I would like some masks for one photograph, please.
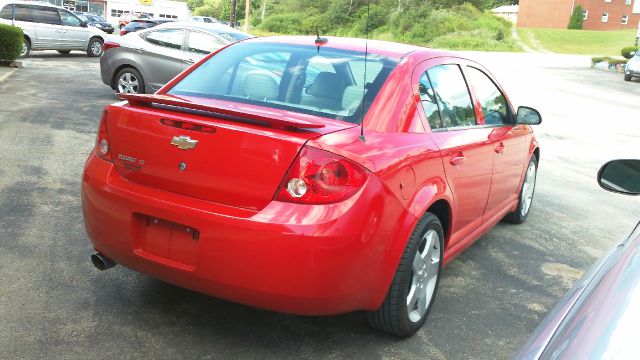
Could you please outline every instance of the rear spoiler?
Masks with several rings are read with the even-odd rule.
[[[287,127],[301,129],[324,128],[324,124],[315,123],[293,118],[280,118],[277,114],[253,113],[249,114],[236,110],[191,102],[180,98],[168,95],[119,93],[115,96],[120,99],[125,100],[132,106],[142,106],[153,107],[153,104],[163,105],[202,111],[220,115],[226,119],[232,119],[264,122],[274,126]]]

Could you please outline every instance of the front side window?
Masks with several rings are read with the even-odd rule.
[[[490,125],[511,124],[510,118],[510,114],[506,99],[499,89],[487,75],[478,69],[471,67],[467,67],[468,80],[474,91],[475,95],[480,103],[482,110],[485,124]]]
[[[474,110],[468,89],[460,68],[458,65],[449,64],[447,65],[440,65],[430,68],[427,72],[432,85],[435,91],[435,96],[439,104],[442,120],[443,127],[450,128],[474,126],[476,122]]]
[[[60,16],[60,18],[62,25],[69,26],[79,27],[82,21],[68,11],[59,10]]]
[[[181,29],[162,29],[160,30],[152,31],[148,33],[145,37],[146,41],[156,45],[176,49],[181,49],[185,35],[185,31]]]
[[[426,72],[422,74],[422,75],[419,81],[419,90],[422,107],[427,118],[431,129],[434,130],[438,129],[443,128],[443,124],[440,116],[437,98],[436,99],[436,94],[431,84]]]
[[[367,55],[367,79],[367,84],[356,83],[350,64],[364,62],[364,53],[326,48],[319,49],[315,46],[291,45],[272,43],[240,43],[223,50],[196,69],[170,90],[168,94],[225,100],[251,104],[309,114],[360,124],[363,110],[365,114],[389,74],[397,64],[397,60],[372,54]]]
[[[190,31],[188,41],[188,46],[187,50],[193,52],[201,54],[208,54],[220,48],[223,44],[218,40],[211,35],[196,31]]]

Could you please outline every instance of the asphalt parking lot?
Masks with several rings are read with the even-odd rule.
[[[320,318],[285,315],[237,305],[169,285],[119,266],[106,272],[96,271],[88,259],[93,250],[84,231],[79,194],[81,173],[86,156],[92,149],[102,107],[116,100],[111,90],[100,81],[98,59],[90,59],[80,53],[64,56],[44,51],[24,60],[24,66],[0,83],[0,359],[29,358],[251,358],[474,359],[510,359],[542,318],[592,263],[626,235],[640,218],[640,199],[607,193],[596,186],[596,171],[606,160],[621,157],[640,158],[640,81],[624,82],[621,75],[588,68],[589,58],[540,54],[471,54],[490,68],[507,89],[516,105],[532,105],[542,112],[543,124],[536,129],[542,149],[536,194],[531,215],[524,225],[500,224],[445,267],[438,295],[426,325],[413,337],[402,340],[370,330],[362,313]]]

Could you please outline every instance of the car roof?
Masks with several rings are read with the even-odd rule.
[[[376,40],[369,40],[358,38],[350,38],[326,36],[326,43],[320,46],[338,49],[365,52],[365,50],[369,53],[400,59],[412,53],[419,52],[430,57],[445,56],[451,56],[452,53],[440,50],[427,48],[413,45],[384,41]],[[245,40],[251,42],[272,42],[284,44],[301,45],[315,45],[316,36],[269,36],[267,37],[262,37]]]
[[[170,23],[162,24],[162,28],[169,27],[176,27],[193,29],[216,33],[224,31],[225,32],[234,32],[241,33],[245,34],[250,37],[254,36],[223,24],[217,23],[207,23],[184,21],[175,21]]]
[[[32,5],[62,9],[66,9],[62,7],[54,5],[46,1],[32,1],[12,0],[0,0],[0,4],[5,5],[11,4],[22,5]]]

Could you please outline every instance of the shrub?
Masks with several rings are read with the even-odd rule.
[[[295,14],[290,14],[274,15],[265,19],[260,25],[260,29],[271,32],[285,34],[300,34],[304,33],[304,29],[302,27],[302,19],[306,17],[302,14]]]
[[[574,9],[572,14],[567,28],[569,29],[582,30],[583,28],[583,23],[584,19],[583,14],[584,10],[581,5],[577,5]]]
[[[592,57],[591,61],[593,66],[598,63],[605,62],[606,62],[611,65],[627,64],[627,60],[625,59],[616,59],[606,56],[602,56],[600,57]]]
[[[626,47],[621,50],[621,54],[624,58],[629,59],[631,59],[639,49],[638,47],[630,46],[628,47]]]
[[[0,59],[5,60],[13,60],[17,59],[20,55],[22,49],[24,38],[23,32],[21,28],[9,25],[0,24]]]

